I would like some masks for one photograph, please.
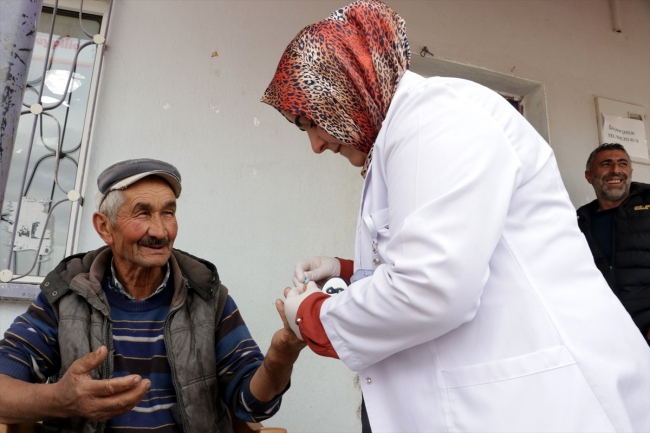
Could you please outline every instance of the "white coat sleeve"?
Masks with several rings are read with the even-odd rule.
[[[326,332],[340,358],[354,371],[359,371],[393,354],[436,338],[473,319],[480,306],[480,298],[490,271],[490,258],[500,238],[512,195],[521,179],[519,159],[500,127],[483,107],[458,95],[445,84],[413,88],[393,100],[395,111],[386,128],[385,139],[376,145],[374,158],[380,158],[383,171],[387,186],[390,233],[386,247],[385,264],[378,266],[373,276],[359,281],[343,293],[324,302],[320,317]],[[513,117],[520,115],[512,110]]]

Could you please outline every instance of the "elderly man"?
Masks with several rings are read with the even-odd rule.
[[[93,216],[94,227],[107,246],[94,251],[65,258],[41,283],[42,292],[28,310],[14,321],[0,344],[0,423],[43,420],[58,431],[93,432],[97,431],[144,432],[232,432],[229,408],[241,421],[257,421],[270,417],[279,409],[281,396],[288,387],[292,366],[304,344],[297,339],[284,320],[282,302],[277,305],[286,326],[274,334],[268,354],[264,357],[251,337],[235,304],[220,281],[214,264],[172,248],[177,234],[176,201],[181,191],[181,176],[173,165],[150,159],[138,159],[115,163],[98,176],[98,211]]]
[[[614,143],[610,144],[605,143],[596,148],[590,155],[587,161],[585,176],[587,181],[593,186],[597,199],[579,208],[577,212],[579,226],[587,240],[597,266],[613,291],[620,300],[650,345],[650,185],[632,182],[632,168],[630,158],[623,145]]]

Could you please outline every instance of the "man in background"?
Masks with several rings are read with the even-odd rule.
[[[586,238],[597,266],[613,291],[622,303],[650,346],[650,185],[631,181],[632,177],[632,168],[629,155],[622,145],[615,143],[605,143],[596,148],[590,155],[587,161],[585,175],[587,181],[593,186],[597,199],[579,208],[577,212],[579,226]]]

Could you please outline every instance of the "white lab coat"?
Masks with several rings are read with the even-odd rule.
[[[341,360],[353,371],[358,370],[373,432],[647,432],[650,428],[650,350],[630,318],[599,273],[576,222],[576,214],[561,179],[551,148],[525,120],[498,94],[470,81],[439,77],[426,79],[408,71],[401,80],[374,147],[373,161],[364,185],[356,240],[355,269],[375,269],[374,274],[351,285],[348,290],[325,301],[319,314],[326,332]]]

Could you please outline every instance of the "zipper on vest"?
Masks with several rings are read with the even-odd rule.
[[[110,339],[109,330],[110,328],[108,320],[104,319],[106,320],[105,331],[105,341],[107,349],[107,355],[103,363],[104,365],[104,373],[102,379],[109,379],[109,372],[110,360],[109,362],[110,354],[110,348],[109,337]],[[96,433],[103,433],[105,429],[106,422],[99,422],[97,428]]]
[[[189,433],[186,421],[185,409],[183,403],[181,394],[178,390],[178,384],[176,372],[174,364],[175,361],[173,351],[169,350],[167,356],[170,367],[173,385],[176,393],[180,417],[183,425],[181,427],[184,433]],[[179,310],[184,305],[187,294],[187,292],[184,298],[180,305],[170,311],[165,321],[164,341],[167,348],[171,347],[169,343],[168,335],[171,336],[169,329],[170,319],[175,312]],[[184,287],[187,287],[186,282]]]

